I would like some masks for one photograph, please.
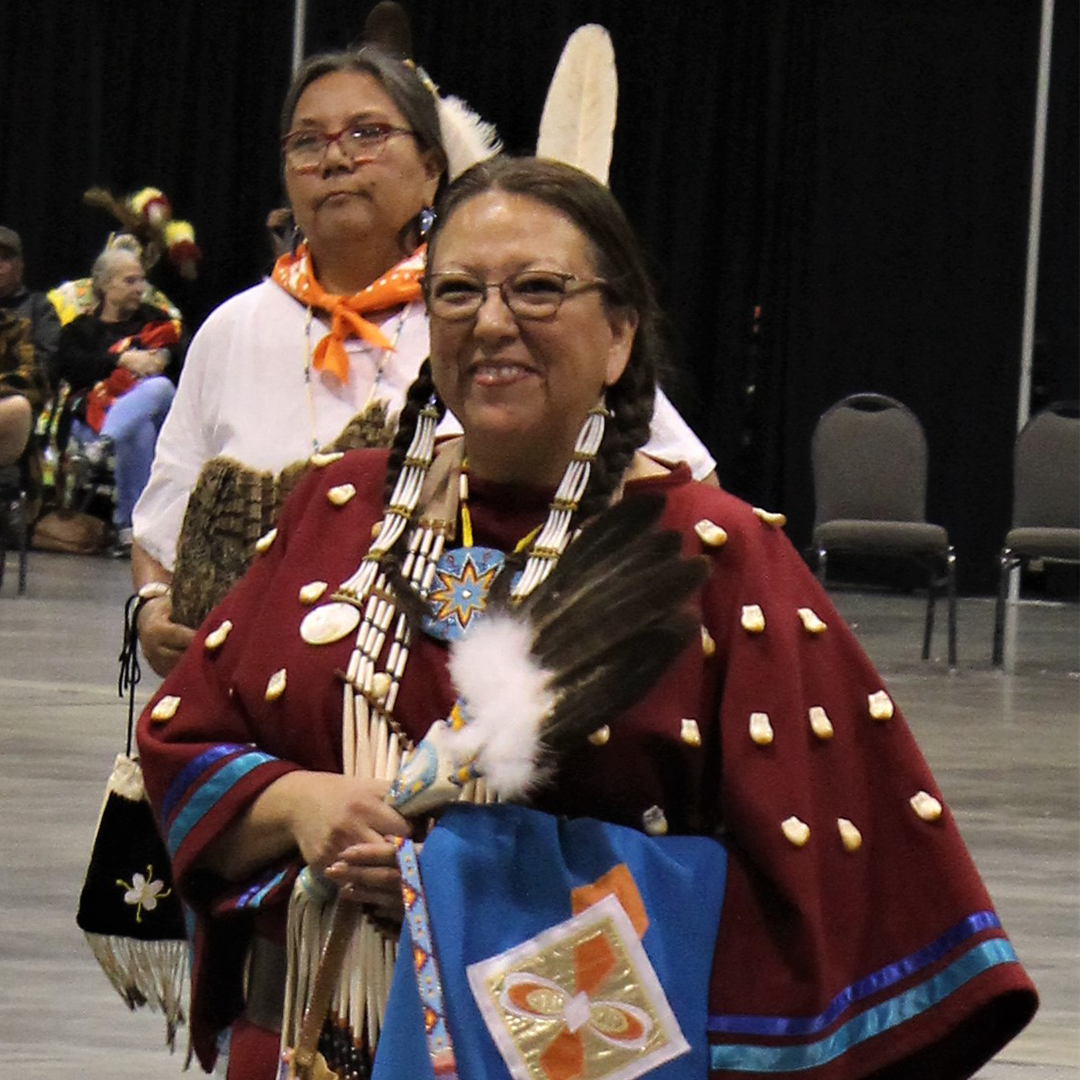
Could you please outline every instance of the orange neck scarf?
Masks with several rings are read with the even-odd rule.
[[[312,356],[313,366],[318,371],[327,370],[344,384],[348,374],[348,356],[343,343],[351,337],[358,337],[381,349],[392,350],[393,345],[375,324],[364,318],[364,314],[389,310],[419,298],[421,294],[420,281],[423,275],[426,249],[423,245],[381,277],[352,296],[327,293],[315,278],[307,246],[301,244],[294,253],[286,253],[277,259],[271,274],[273,281],[301,303],[331,315],[331,330],[316,346]]]

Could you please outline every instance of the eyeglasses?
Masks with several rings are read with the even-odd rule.
[[[565,299],[588,290],[605,287],[608,283],[605,279],[584,279],[568,273],[532,270],[517,273],[497,282],[485,282],[465,273],[446,272],[430,275],[425,282],[429,311],[432,316],[448,321],[462,321],[475,317],[491,289],[496,288],[507,307],[519,319],[544,319],[554,316]]]
[[[320,167],[331,145],[336,143],[342,154],[355,165],[370,162],[379,156],[389,139],[398,135],[414,135],[413,130],[379,122],[362,122],[349,125],[337,132],[327,133],[316,130],[300,130],[288,133],[281,141],[282,152],[287,166],[297,172],[312,172]]]

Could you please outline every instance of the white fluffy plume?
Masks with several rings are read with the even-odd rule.
[[[448,179],[452,181],[473,165],[497,154],[503,146],[493,125],[485,121],[462,100],[454,96],[437,95],[436,99],[441,134],[448,163]]]
[[[536,153],[538,157],[553,159],[578,167],[606,185],[612,153],[617,103],[617,79],[613,47],[607,30],[597,24],[587,24],[577,29],[566,43],[548,91],[541,119]]]
[[[507,800],[522,798],[543,777],[540,729],[555,700],[547,685],[549,676],[531,654],[532,632],[528,622],[503,613],[490,612],[466,637],[451,646],[449,667],[453,683],[466,707],[468,723],[450,736],[449,743],[459,761],[477,755],[477,765],[490,790]]]

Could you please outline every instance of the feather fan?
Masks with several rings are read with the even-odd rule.
[[[613,47],[607,30],[597,24],[587,24],[577,29],[567,41],[550,85],[541,117],[536,153],[538,157],[553,159],[578,167],[606,186],[612,153],[617,103],[617,79]]]
[[[506,800],[524,797],[550,775],[555,759],[644,697],[696,632],[697,623],[685,609],[686,600],[706,575],[704,559],[682,559],[679,535],[654,529],[663,505],[659,498],[639,497],[624,501],[599,516],[570,545],[549,577],[520,607],[489,612],[476,628],[451,648],[450,671],[464,713],[452,726],[437,725],[407,761],[391,798],[406,815],[432,808],[452,795],[452,776],[462,777],[461,769],[484,777],[489,790]],[[439,780],[422,793],[413,783],[422,772]]]

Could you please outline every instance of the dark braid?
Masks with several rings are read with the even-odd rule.
[[[600,449],[592,466],[589,482],[580,503],[577,516],[580,522],[603,510],[609,503],[630,465],[636,450],[648,441],[655,400],[656,382],[652,371],[643,365],[628,367],[617,383],[607,389],[605,399],[612,416],[608,419]]]
[[[398,420],[397,429],[390,449],[383,492],[383,506],[388,506],[416,430],[420,412],[434,395],[440,419],[445,414],[446,408],[436,394],[432,376],[430,359],[424,359],[416,378],[407,391],[406,399]]]
[[[390,449],[384,483],[383,502],[384,509],[388,506],[399,478],[409,448],[415,435],[420,412],[434,396],[440,420],[447,410],[435,392],[429,359],[425,359],[408,391],[398,421],[397,429]],[[422,604],[402,574],[401,569],[408,545],[411,530],[406,529],[395,545],[382,557],[381,565],[392,591],[397,599],[398,607],[405,615],[414,632],[419,630],[425,611]]]

